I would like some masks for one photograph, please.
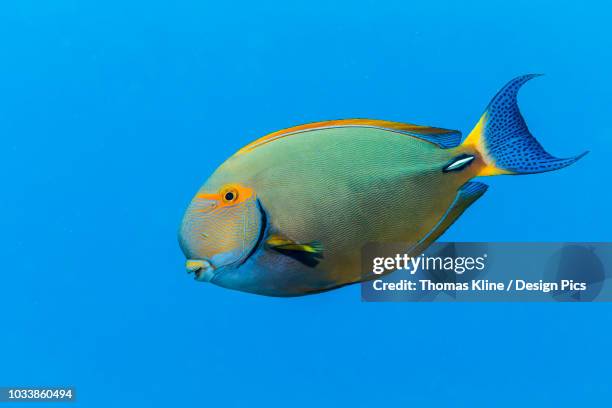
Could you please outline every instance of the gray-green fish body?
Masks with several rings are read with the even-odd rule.
[[[180,244],[188,259],[188,270],[196,273],[196,278],[233,289],[274,296],[292,296],[318,292],[371,278],[361,270],[361,249],[369,242],[407,243],[407,252],[416,256],[442,234],[470,204],[484,193],[486,185],[468,181],[478,175],[519,174],[552,170],[569,165],[577,159],[557,159],[547,154],[529,133],[517,109],[499,109],[503,105],[516,106],[516,91],[532,76],[523,76],[509,83],[493,100],[468,138],[460,145],[461,134],[456,131],[384,121],[356,119],[315,123],[276,132],[252,143],[239,151],[219,167],[195,196],[186,213],[180,231]],[[498,149],[510,132],[514,132],[523,143],[509,142],[506,149]]]

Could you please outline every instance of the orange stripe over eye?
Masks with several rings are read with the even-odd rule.
[[[205,200],[211,200],[218,201],[219,199],[219,195],[217,194],[197,194],[195,197],[195,198]]]
[[[208,200],[215,201],[217,205],[222,207],[229,206],[244,202],[253,195],[253,190],[243,186],[235,184],[231,184],[222,187],[218,193],[205,193],[197,194],[195,198],[203,200]]]

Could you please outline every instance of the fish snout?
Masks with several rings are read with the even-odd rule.
[[[186,261],[186,267],[187,273],[194,273],[194,279],[200,281],[210,281],[214,275],[214,271],[215,269],[212,264],[208,261],[203,259],[190,259]]]

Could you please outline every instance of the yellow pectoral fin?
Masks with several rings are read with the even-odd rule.
[[[286,245],[291,245],[295,244],[294,242],[280,235],[274,234],[267,239],[266,244],[271,247],[278,247]]]
[[[321,243],[317,241],[302,244],[293,241],[280,235],[275,234],[269,237],[266,243],[270,248],[284,255],[289,256],[303,263],[308,266],[314,267],[319,263],[319,259],[323,259],[323,247]]]

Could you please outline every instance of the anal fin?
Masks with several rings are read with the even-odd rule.
[[[427,235],[409,249],[408,253],[415,256],[422,253],[429,245],[440,237],[455,221],[467,208],[486,192],[488,185],[478,182],[467,182],[459,189],[455,198],[451,205],[443,216]]]

